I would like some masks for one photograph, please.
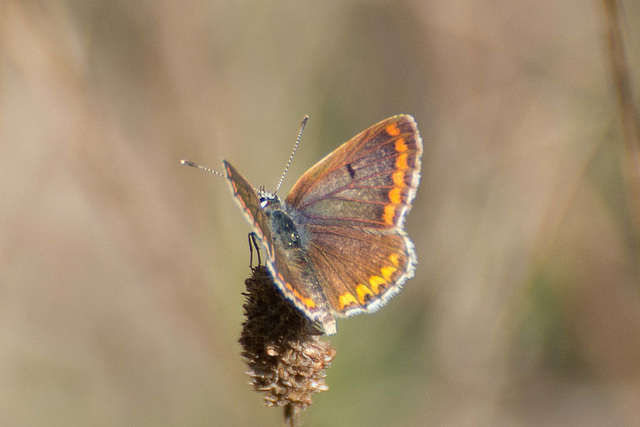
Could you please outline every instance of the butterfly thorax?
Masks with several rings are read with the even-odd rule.
[[[282,204],[278,196],[265,192],[259,194],[262,209],[270,220],[271,231],[275,244],[287,252],[288,257],[295,257],[297,262],[303,262],[304,255],[302,251],[303,243],[301,238],[307,234],[303,232],[304,226],[297,222],[296,214],[284,204]]]

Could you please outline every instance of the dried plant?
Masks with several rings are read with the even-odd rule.
[[[299,410],[307,408],[312,402],[313,393],[329,390],[326,381],[326,370],[337,352],[328,343],[320,339],[321,334],[306,317],[297,311],[278,291],[265,267],[259,266],[254,268],[252,276],[245,281],[247,301],[244,305],[246,319],[243,326],[240,342],[244,350],[242,355],[249,368],[248,372],[254,389],[263,393],[266,405],[274,407],[279,406],[285,407],[285,419],[288,425],[296,425]]]

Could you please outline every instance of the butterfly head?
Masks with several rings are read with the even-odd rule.
[[[280,207],[281,202],[278,196],[272,193],[263,190],[259,190],[257,193],[259,197],[260,201],[260,206],[263,210],[268,207],[271,208],[276,208]]]

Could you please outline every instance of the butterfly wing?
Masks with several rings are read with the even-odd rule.
[[[398,115],[378,123],[351,139],[320,161],[300,178],[286,199],[285,204],[298,214],[310,237],[307,255],[327,299],[336,314],[347,316],[358,313],[376,311],[401,289],[402,284],[413,275],[416,258],[412,243],[403,229],[403,222],[410,209],[419,183],[422,151],[422,142],[414,119],[409,115]]]
[[[252,225],[253,231],[257,235],[258,239],[263,245],[268,257],[273,257],[273,241],[267,216],[262,208],[260,198],[249,182],[227,161],[223,160],[227,178],[234,201],[238,204],[248,222]]]

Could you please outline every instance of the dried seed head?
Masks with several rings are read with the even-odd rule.
[[[242,355],[249,368],[248,373],[255,390],[264,393],[265,401],[268,406],[284,406],[305,409],[312,403],[313,393],[329,390],[325,380],[327,369],[336,352],[325,342],[320,339],[318,330],[281,295],[265,267],[259,266],[253,270],[253,276],[246,280],[247,300],[244,306],[246,318],[240,340],[244,350]]]

